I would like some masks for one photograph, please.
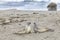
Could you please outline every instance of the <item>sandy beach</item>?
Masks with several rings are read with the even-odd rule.
[[[1,24],[1,21],[0,24],[0,40],[60,40],[60,11],[28,11],[16,10],[12,9],[10,10],[0,10],[0,18],[1,18],[5,19],[3,18],[8,19],[12,18],[10,19],[12,19],[11,23],[7,24],[3,24],[5,25]],[[37,27],[42,28],[43,27],[47,27],[55,31],[52,32],[48,32],[40,33],[34,33],[22,35],[17,35],[12,33],[14,33],[22,29],[23,29],[27,22],[31,22],[31,23],[35,22],[37,25]],[[0,20],[1,20],[2,19],[0,19]]]

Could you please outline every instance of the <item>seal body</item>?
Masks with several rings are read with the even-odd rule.
[[[34,25],[34,26],[29,25],[32,23],[28,23],[28,25],[26,25],[24,29],[16,33],[17,34],[23,34],[34,33],[38,33],[36,32],[40,33],[50,31],[50,29],[45,27],[46,28],[41,27],[43,28],[38,28],[35,22]]]
[[[31,33],[32,28],[31,27],[31,26],[26,25],[25,29],[26,33]]]

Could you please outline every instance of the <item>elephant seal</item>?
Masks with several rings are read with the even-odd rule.
[[[34,24],[34,28],[33,25],[31,28],[30,24],[31,26],[31,22],[28,22],[25,28],[22,30],[14,34],[24,34],[35,33],[41,33],[49,31],[54,31],[46,27],[45,28],[41,27],[43,28],[38,28],[36,24],[37,23],[32,23]]]

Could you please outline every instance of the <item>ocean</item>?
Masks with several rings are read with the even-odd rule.
[[[46,11],[47,9],[47,7],[50,2],[41,1],[39,2],[27,2],[21,1],[23,2],[5,2],[0,4],[0,10],[4,10],[11,9],[24,10],[39,10]],[[60,3],[57,3],[58,6],[57,7],[58,11],[60,8]]]

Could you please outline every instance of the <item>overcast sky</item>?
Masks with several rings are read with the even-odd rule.
[[[24,0],[0,0],[0,3],[1,1],[6,2],[6,1],[24,1]],[[51,2],[55,2],[56,4],[58,2],[60,3],[60,1],[59,0],[51,0]],[[41,0],[37,0],[37,1],[41,1]],[[48,0],[46,0],[47,2]],[[36,1],[36,0],[35,0]],[[45,0],[44,0],[45,1]]]

